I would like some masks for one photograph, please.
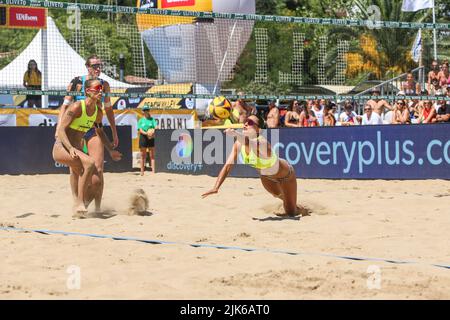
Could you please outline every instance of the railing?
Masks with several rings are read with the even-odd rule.
[[[356,96],[361,96],[370,94],[374,89],[379,89],[381,95],[389,95],[396,96],[397,92],[401,90],[402,85],[402,81],[405,80],[408,73],[404,73],[400,75],[393,78],[380,83],[355,95]],[[422,90],[426,89],[425,88],[425,67],[421,66],[409,71],[417,78]],[[355,100],[358,105],[357,108],[357,112],[362,115],[363,101],[359,100]]]

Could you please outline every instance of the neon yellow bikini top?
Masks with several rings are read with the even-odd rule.
[[[243,160],[244,164],[247,164],[256,169],[266,169],[270,168],[274,166],[278,160],[278,156],[272,149],[271,153],[271,157],[269,158],[263,158],[259,157],[255,154],[251,148],[249,154],[247,154],[245,149],[245,145],[242,145],[241,149],[241,153]],[[260,136],[256,139],[259,140]]]
[[[93,115],[92,116],[88,116],[86,111],[86,107],[85,100],[80,100],[82,109],[82,113],[80,117],[79,118],[75,118],[69,127],[74,130],[78,131],[85,132],[89,131],[93,126],[97,117],[98,109],[96,105],[95,110],[95,111]]]

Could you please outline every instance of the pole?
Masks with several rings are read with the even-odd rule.
[[[435,0],[433,0],[433,6],[432,10],[433,18],[433,22],[434,26],[433,27],[433,31],[434,49],[434,59],[437,60],[437,31],[435,27],[436,20],[435,13]]]
[[[49,76],[48,55],[47,42],[48,38],[47,37],[47,30],[48,29],[45,28],[41,29],[41,69],[42,77],[41,90],[48,90]],[[48,108],[49,97],[46,95],[42,95],[41,98],[41,107],[44,108]]]
[[[119,78],[122,83],[124,80],[124,76],[125,62],[124,55],[121,53],[120,52],[119,59],[120,74]]]

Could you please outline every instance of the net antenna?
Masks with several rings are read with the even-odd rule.
[[[216,82],[213,90],[213,94],[217,95],[217,91],[220,79],[228,54],[229,49],[230,47],[231,41],[235,32],[237,23],[237,20],[236,20],[233,25],[230,36],[229,37],[227,43],[227,48],[224,54],[219,71],[218,73]]]

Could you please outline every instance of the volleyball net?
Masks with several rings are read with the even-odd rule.
[[[5,107],[25,104],[25,95],[48,96],[45,107],[58,107],[65,95],[80,95],[67,89],[73,78],[87,74],[86,58],[95,54],[103,61],[101,78],[109,82],[114,105],[117,109],[140,107],[146,104],[156,108],[186,108],[203,110],[214,96],[223,95],[233,100],[240,98],[250,101],[328,99],[337,103],[348,100],[362,103],[370,98],[393,100],[399,97],[413,99],[450,100],[447,90],[447,84],[442,81],[429,85],[427,74],[434,58],[433,33],[436,29],[438,58],[440,65],[450,54],[448,40],[450,32],[450,21],[439,21],[433,25],[427,9],[413,13],[400,11],[401,1],[392,1],[390,8],[379,8],[366,1],[358,1],[350,8],[315,13],[302,10],[309,16],[279,16],[258,14],[258,1],[206,0],[202,1],[180,0],[175,1],[151,0],[129,1],[128,6],[119,6],[111,0],[100,4],[28,0],[0,0],[0,95],[11,98],[2,103]],[[40,83],[36,85],[28,66],[33,59],[41,73]],[[408,80],[408,71],[412,71],[412,79]],[[38,28],[32,26],[41,23]]]

